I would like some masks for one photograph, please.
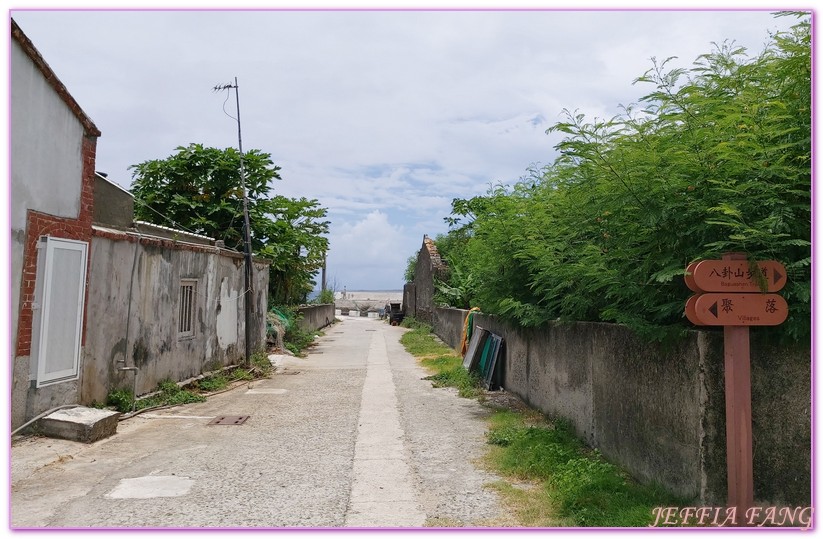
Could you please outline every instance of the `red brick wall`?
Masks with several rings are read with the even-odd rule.
[[[19,317],[16,356],[27,356],[31,353],[32,313],[37,265],[37,242],[41,236],[48,235],[60,238],[90,242],[92,233],[93,200],[96,150],[96,137],[86,136],[83,141],[82,152],[83,165],[79,215],[76,219],[57,217],[29,209],[27,215],[26,236],[20,298],[21,303]],[[87,302],[90,256],[87,261],[86,282],[86,298],[83,303]],[[85,341],[85,308],[81,340]]]

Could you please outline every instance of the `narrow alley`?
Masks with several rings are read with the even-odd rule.
[[[398,343],[404,330],[370,318],[351,318],[329,327],[306,358],[286,358],[273,376],[211,397],[205,402],[145,413],[120,423],[117,435],[90,445],[60,440],[34,437],[16,441],[12,447],[12,526],[16,528],[64,527],[145,528],[415,527],[434,526],[512,526],[493,491],[483,486],[499,478],[481,470],[476,461],[484,454],[487,409],[473,400],[459,398],[453,389],[434,389],[416,360]],[[208,425],[220,416],[249,416],[241,425]]]

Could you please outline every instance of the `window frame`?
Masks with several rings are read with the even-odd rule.
[[[196,335],[196,330],[197,296],[198,280],[196,279],[184,278],[180,280],[178,299],[177,340],[193,339]]]

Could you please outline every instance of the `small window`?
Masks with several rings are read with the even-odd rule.
[[[194,337],[194,324],[196,288],[197,281],[193,280],[182,280],[180,287],[180,303],[179,310],[178,333],[178,338]]]

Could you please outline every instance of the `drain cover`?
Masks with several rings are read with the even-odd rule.
[[[209,425],[240,425],[244,423],[250,416],[219,416],[214,419],[207,424]]]

